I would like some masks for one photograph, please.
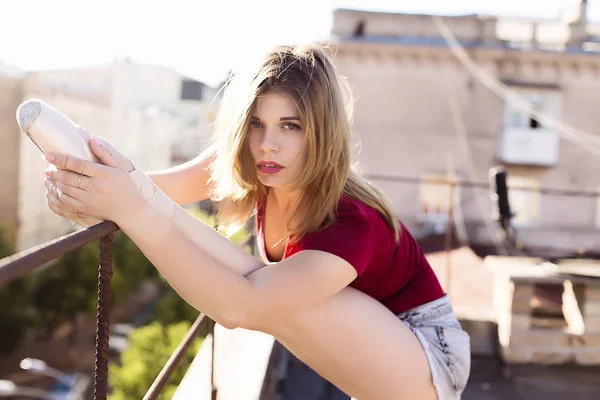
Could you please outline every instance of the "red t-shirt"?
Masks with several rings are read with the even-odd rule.
[[[344,259],[356,269],[358,277],[349,285],[378,300],[395,314],[403,312],[420,305],[441,298],[445,294],[434,272],[426,259],[422,250],[408,230],[401,223],[401,233],[399,245],[395,243],[394,233],[376,210],[349,196],[343,196],[339,201],[335,221],[324,229],[307,235],[295,244],[286,246],[284,259],[303,250],[318,250],[328,252]],[[259,206],[257,211],[257,239],[259,252],[265,261],[269,262],[264,246],[263,219],[263,207]]]

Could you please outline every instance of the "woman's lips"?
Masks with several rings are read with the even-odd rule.
[[[257,166],[260,171],[265,174],[275,174],[281,171],[284,167],[277,163],[272,161],[261,161]]]

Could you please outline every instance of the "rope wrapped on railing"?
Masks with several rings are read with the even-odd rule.
[[[210,321],[209,333],[212,337],[211,344],[211,352],[210,375],[211,399],[212,400],[217,400],[217,389],[215,383],[214,373],[215,359],[215,351],[216,347],[215,340],[215,321],[211,320]]]
[[[98,291],[96,329],[95,348],[94,400],[106,400],[107,396],[108,380],[108,357],[110,330],[111,282],[113,273],[112,264],[112,245],[115,233],[111,233],[100,240],[100,255],[98,279]]]

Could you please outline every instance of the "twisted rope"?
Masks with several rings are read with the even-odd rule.
[[[94,400],[106,400],[108,389],[108,358],[110,326],[111,281],[113,273],[112,264],[112,245],[115,233],[111,233],[100,240],[100,257],[98,279],[98,293],[96,327],[95,350],[94,395]],[[158,396],[194,339],[198,334],[205,315],[200,314],[178,347],[165,365],[144,397],[145,400],[155,400]],[[214,385],[211,368],[211,398],[215,400],[217,395]],[[214,347],[211,363],[211,367],[214,362]]]
[[[112,265],[112,245],[114,237],[114,232],[101,239],[100,246],[100,258],[98,280],[98,293],[95,346],[95,365],[94,388],[94,400],[106,400],[107,396],[108,380],[108,350],[110,330],[110,312],[111,290],[111,279],[113,274]]]

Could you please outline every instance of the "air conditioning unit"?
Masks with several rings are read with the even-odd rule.
[[[499,157],[500,161],[507,164],[520,165],[543,166],[555,166],[558,160],[560,137],[553,131],[539,127],[540,128],[521,128],[511,127],[505,129],[502,135],[500,146]]]

